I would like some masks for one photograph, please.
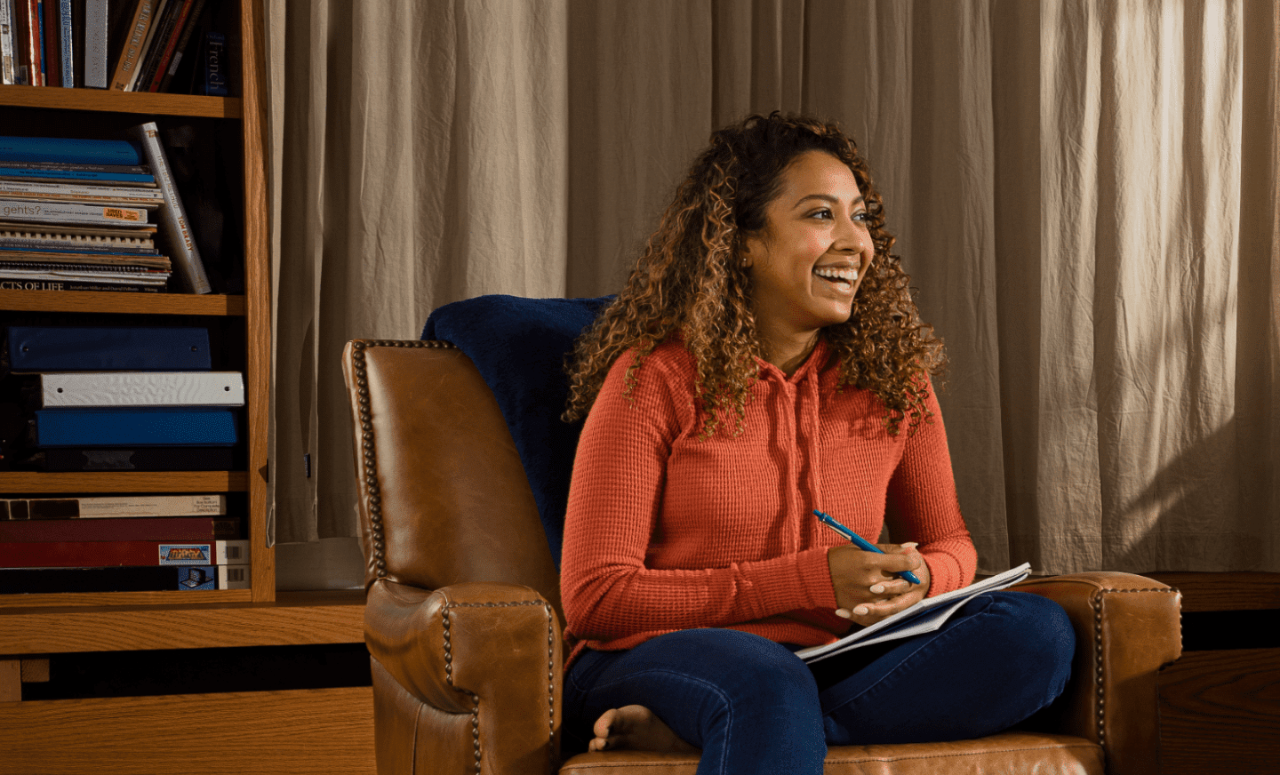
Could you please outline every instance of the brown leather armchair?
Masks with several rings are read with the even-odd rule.
[[[428,773],[513,775],[605,773],[694,775],[697,755],[619,751],[560,758],[562,622],[557,574],[519,457],[496,401],[470,360],[447,343],[419,341],[353,341],[342,359],[353,413],[363,546],[367,560],[365,638],[372,657],[378,773]],[[1179,592],[1152,580],[1127,573],[1101,572],[1028,580],[1017,588],[1052,598],[1064,606],[1075,625],[1078,644],[1071,682],[1063,698],[1036,719],[1035,728],[951,743],[832,747],[826,773],[1066,773],[1159,774],[1156,671],[1180,656]]]

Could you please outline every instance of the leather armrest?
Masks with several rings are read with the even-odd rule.
[[[1157,670],[1181,656],[1180,592],[1141,575],[1117,572],[1091,572],[1026,580],[1011,589],[1046,596],[1063,606],[1072,622],[1077,639],[1072,678],[1065,693],[1049,711],[1058,732],[1080,736],[1100,744],[1107,753],[1108,773],[1159,773]]]
[[[559,621],[550,605],[531,588],[506,583],[464,583],[429,591],[382,579],[371,586],[365,608],[365,640],[371,654],[403,688],[423,703],[448,713],[471,714],[474,734],[485,739],[485,757],[491,762],[511,762],[514,772],[542,772],[558,753],[562,683],[562,653]]]

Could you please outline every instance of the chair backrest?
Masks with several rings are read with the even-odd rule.
[[[534,588],[561,613],[558,577],[530,487],[509,431],[491,391],[466,355],[444,343],[430,341],[354,340],[344,350],[343,367],[353,414],[361,528],[366,562],[366,588],[380,578],[432,590],[464,581],[508,582]]]

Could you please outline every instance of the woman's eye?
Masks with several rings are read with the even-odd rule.
[[[830,219],[833,217],[831,211],[827,209],[823,209],[818,211],[813,212],[810,217],[824,219]]]
[[[856,213],[852,216],[853,220],[861,222],[866,222],[870,220],[869,212],[865,210]]]

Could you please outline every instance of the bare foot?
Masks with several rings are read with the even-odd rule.
[[[647,708],[640,705],[629,705],[621,708],[608,710],[594,723],[593,731],[596,737],[589,742],[589,751],[598,751],[618,749],[642,750],[660,752],[690,752],[699,750],[678,737],[667,725]]]

